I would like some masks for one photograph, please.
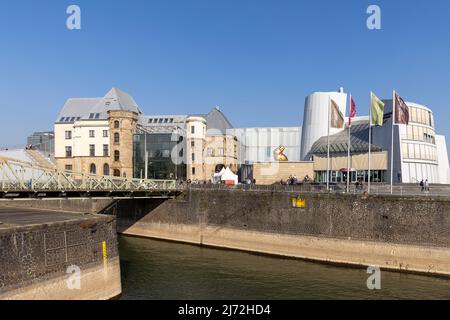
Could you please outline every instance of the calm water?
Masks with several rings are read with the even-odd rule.
[[[283,259],[254,255],[241,252],[210,249],[195,246],[130,237],[119,237],[120,246],[123,292],[122,299],[450,299],[450,280],[423,276],[402,274],[382,271],[382,291],[369,291],[366,286],[367,275],[365,270],[331,266],[297,260]]]

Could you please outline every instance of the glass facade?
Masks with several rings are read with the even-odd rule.
[[[365,182],[369,182],[369,174],[368,170],[360,170],[354,171],[349,174],[350,178],[350,182],[354,183],[358,181]],[[333,171],[335,170],[329,172],[330,176],[330,182],[335,183],[342,183],[347,182],[347,172],[343,171]],[[388,171],[384,170],[371,170],[371,182],[386,182],[385,177]],[[321,183],[326,183],[327,171],[315,171],[315,181]]]
[[[39,150],[45,154],[45,155],[50,154],[54,154],[54,133],[52,132],[36,132],[27,138],[27,144],[32,146],[35,149]],[[70,133],[70,138],[72,137]]]
[[[134,178],[145,178],[145,166],[146,162],[145,157],[147,152],[147,179],[177,179],[186,180],[186,165],[184,159],[183,136],[172,133],[157,133],[147,134],[143,133],[134,135],[133,148]]]

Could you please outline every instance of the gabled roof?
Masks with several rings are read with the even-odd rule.
[[[369,122],[368,121],[360,121],[352,123],[350,143],[351,145],[350,150],[352,154],[364,153],[368,153],[369,149],[368,137],[369,131],[368,126]],[[348,146],[348,127],[343,131],[330,136],[330,154],[347,154]],[[314,143],[309,154],[314,155],[326,155],[328,147],[327,136],[324,136]],[[384,151],[383,149],[376,145],[372,144],[371,151],[376,152]]]
[[[58,123],[66,123],[64,122],[73,123],[74,121],[85,120],[106,120],[108,116],[107,112],[111,110],[123,110],[135,112],[142,115],[142,113],[134,99],[128,94],[116,88],[112,88],[103,98],[69,98],[66,102],[56,121]]]
[[[128,94],[116,88],[112,88],[89,112],[89,114],[84,115],[83,119],[92,119],[92,114],[94,114],[94,119],[107,119],[107,112],[111,110],[121,110],[130,111],[134,112],[138,114],[142,114],[142,113],[137,104],[132,97]]]
[[[220,131],[224,135],[228,130],[233,128],[232,124],[230,123],[224,114],[220,111],[219,107],[214,107],[205,117],[207,125],[207,129],[210,133],[206,135],[211,135],[211,130],[212,132],[217,131],[218,135]]]
[[[72,122],[77,121],[84,117],[102,98],[69,98],[65,103],[56,121],[57,122]]]

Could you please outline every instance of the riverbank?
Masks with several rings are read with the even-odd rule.
[[[9,206],[3,206],[4,202],[0,203],[0,268],[1,272],[0,283],[0,299],[35,300],[87,300],[98,299],[102,300],[114,298],[121,294],[120,266],[115,221],[113,217],[67,211],[24,208]]]
[[[384,269],[450,277],[450,200],[446,198],[428,198],[323,194],[300,194],[289,192],[251,192],[227,190],[192,190],[183,197],[166,201],[158,200],[120,201],[114,209],[117,214],[119,232],[123,234],[259,253],[357,266],[378,266]],[[293,208],[291,199],[298,197],[305,206]]]

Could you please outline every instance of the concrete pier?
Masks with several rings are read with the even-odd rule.
[[[84,213],[68,211],[17,207],[11,202],[0,202],[0,299],[37,299],[42,300],[65,299],[111,299],[121,294],[120,266],[115,222],[114,217],[101,216],[90,213]]]

